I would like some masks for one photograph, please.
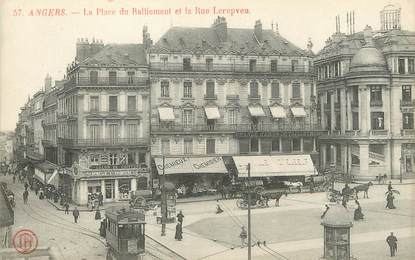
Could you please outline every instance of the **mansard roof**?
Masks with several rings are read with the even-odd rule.
[[[87,58],[78,65],[95,66],[146,66],[146,56],[143,44],[107,44],[99,52],[92,56]]]
[[[271,30],[262,30],[263,38],[261,42],[255,37],[254,29],[227,28],[225,40],[221,40],[218,36],[214,28],[186,27],[172,27],[159,39],[151,49],[150,52],[155,53],[174,53],[205,54],[216,54],[255,55],[275,55],[298,56],[307,56],[308,53],[295,45],[277,33]]]

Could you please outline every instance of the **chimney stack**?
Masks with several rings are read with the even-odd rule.
[[[45,92],[48,93],[52,87],[52,79],[50,75],[48,73],[45,78],[44,83]]]
[[[151,46],[153,42],[150,37],[150,33],[148,33],[148,29],[147,25],[144,25],[143,27],[142,34],[143,42],[142,42],[145,49],[147,49]]]
[[[215,20],[212,26],[212,27],[215,31],[218,37],[221,41],[226,41],[227,37],[227,23],[225,17],[218,16]]]
[[[260,43],[263,42],[263,37],[262,24],[260,20],[258,20],[255,22],[254,31],[255,35],[257,39]]]
[[[78,38],[76,45],[76,54],[75,61],[79,63],[80,62],[81,62],[87,58],[92,56],[99,52],[104,46],[103,42],[100,40],[93,38],[92,42],[90,44],[87,38]]]

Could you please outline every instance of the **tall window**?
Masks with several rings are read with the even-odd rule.
[[[161,62],[161,69],[166,70],[168,69],[168,57],[162,57],[160,58]]]
[[[411,102],[412,98],[412,94],[411,87],[413,86],[409,85],[403,85],[402,88],[402,101],[409,102]]]
[[[212,81],[207,81],[206,84],[206,96],[212,98],[215,96],[215,83]]]
[[[299,138],[293,138],[292,141],[293,149],[291,150],[296,151],[301,151],[301,139]]]
[[[239,139],[239,153],[241,154],[245,154],[249,153],[249,149],[250,141],[249,139]]]
[[[192,82],[188,81],[185,81],[183,84],[183,96],[186,98],[191,98],[192,96]]]
[[[371,129],[376,130],[380,130],[384,129],[384,113],[382,112],[372,112],[371,115]]]
[[[99,110],[99,96],[90,96],[90,111],[93,112],[98,112]]]
[[[96,140],[100,138],[101,136],[101,126],[99,125],[89,125],[89,133],[90,139]]]
[[[206,139],[206,154],[214,154],[216,153],[215,148],[215,139]]]
[[[117,124],[109,124],[108,126],[107,124],[108,130],[108,137],[111,139],[115,139],[119,138],[119,125]]]
[[[184,142],[184,154],[192,154],[193,152],[193,143],[192,139],[185,139]]]
[[[117,165],[118,163],[118,157],[117,153],[110,153],[109,156],[109,164],[112,165]]]
[[[251,83],[250,81],[250,96],[251,98],[255,98],[259,97],[258,83],[256,81],[252,81]]]
[[[291,71],[293,72],[298,70],[298,60],[292,60],[291,63]]]
[[[277,60],[271,60],[271,73],[274,73],[278,72],[278,64]]]
[[[128,84],[130,85],[134,84],[134,80],[135,72],[133,71],[129,71],[127,72],[128,78]]]
[[[117,75],[116,71],[110,71],[109,74],[109,84],[112,85],[116,85],[117,81]]]
[[[237,124],[237,111],[235,109],[232,109],[228,110],[228,124]]]
[[[213,71],[213,59],[211,58],[207,58],[206,61],[206,70],[209,71]]]
[[[185,126],[189,126],[193,124],[193,111],[188,109],[187,109],[183,111],[183,125]]]
[[[415,73],[415,66],[414,59],[408,59],[408,72],[412,74]]]
[[[137,104],[136,100],[136,96],[128,96],[128,111],[136,111],[136,104]]]
[[[352,103],[356,105],[358,104],[359,100],[359,93],[358,86],[354,86],[352,89]]]
[[[117,112],[118,110],[118,97],[116,96],[109,96],[109,111],[112,112]]]
[[[138,136],[138,125],[136,124],[127,124],[127,137],[130,138],[137,138]]]
[[[414,129],[414,117],[413,113],[403,113],[403,129]]]
[[[168,139],[163,139],[161,142],[162,150],[161,148],[163,155],[169,155],[170,153],[170,140]]]
[[[279,98],[280,96],[280,88],[279,83],[275,82],[271,84],[271,98]]]
[[[138,155],[138,163],[141,164],[146,164],[146,153],[144,152],[139,152]]]
[[[90,77],[89,75],[90,84],[93,85],[97,85],[98,83],[98,72],[96,71],[90,71],[89,73]]]
[[[259,152],[259,139],[257,138],[251,138],[250,141],[250,151],[253,152]]]
[[[257,61],[255,59],[251,59],[249,62],[249,70],[250,72],[254,72],[256,71],[256,67]]]
[[[405,72],[405,59],[398,59],[398,73],[400,74],[404,74]]]
[[[183,70],[186,71],[190,71],[192,70],[191,66],[191,62],[190,58],[183,58]]]
[[[167,81],[162,81],[161,84],[161,97],[169,97],[169,82]]]
[[[301,90],[300,83],[292,83],[292,98],[301,98]]]
[[[359,113],[357,112],[352,112],[352,129],[355,130],[359,130]]]
[[[382,90],[381,86],[371,86],[370,89],[370,101],[371,105],[381,105],[382,103]]]

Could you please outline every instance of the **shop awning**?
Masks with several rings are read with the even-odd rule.
[[[262,107],[260,106],[248,106],[248,110],[249,110],[251,116],[256,117],[265,116],[265,113]]]
[[[46,178],[46,184],[50,184],[55,186],[57,187],[59,183],[58,182],[58,166],[49,162],[45,161],[45,162],[35,164],[34,167],[35,167],[34,176],[39,181],[44,184],[45,180],[45,176]]]
[[[271,106],[273,107],[269,107],[272,115],[274,119],[275,118],[286,118],[286,114],[284,108],[285,107],[279,106]]]
[[[310,155],[273,155],[271,156],[235,156],[233,157],[236,167],[238,171],[238,177],[247,177],[247,166],[249,162],[251,168],[250,173],[251,177],[261,177],[284,176],[308,176],[317,174],[312,161]]]
[[[199,174],[204,173],[213,174],[215,173],[224,174],[228,172],[224,164],[222,157],[173,157],[165,158],[165,175],[174,174]],[[155,162],[159,175],[163,174],[163,158],[155,158]]]
[[[173,108],[169,107],[159,107],[158,110],[161,122],[162,121],[174,121],[175,118]]]
[[[291,107],[291,110],[295,118],[296,117],[306,117],[307,115],[305,110],[304,107]]]
[[[218,107],[204,107],[207,119],[219,119],[220,117],[220,113]]]

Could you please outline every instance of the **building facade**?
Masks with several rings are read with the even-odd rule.
[[[149,149],[148,145],[149,135],[149,100],[148,71],[145,54],[144,45],[140,44],[111,44],[105,45],[100,41],[93,40],[90,44],[87,39],[80,39],[76,45],[76,59],[67,69],[67,81],[62,89],[57,92],[58,114],[57,120],[58,136],[58,163],[65,167],[63,177],[65,185],[74,202],[81,204],[87,204],[89,194],[103,193],[104,201],[117,201],[130,198],[130,191],[149,189]]]
[[[413,114],[415,105],[413,97],[415,81],[415,33],[401,29],[400,22],[400,10],[392,6],[387,6],[381,13],[381,30],[375,31],[369,26],[360,32],[346,34],[338,31],[326,42],[326,46],[317,54],[314,63],[317,69],[318,117],[322,127],[329,131],[329,135],[321,137],[320,144],[321,166],[326,167],[335,167],[337,171],[341,172],[359,179],[374,179],[380,175],[386,175],[391,178],[414,177],[415,148],[414,139],[415,135]],[[386,15],[391,12],[395,15]]]
[[[312,154],[317,155],[316,142],[317,137],[325,132],[317,126],[314,71],[312,61],[312,42],[308,43],[308,50],[300,49],[281,36],[277,31],[263,29],[261,22],[257,21],[252,29],[240,29],[228,28],[224,17],[218,17],[210,28],[172,27],[150,48],[148,55],[151,77],[151,152],[155,160],[155,173],[160,170],[161,156],[186,158],[200,162],[204,157],[206,162],[211,162],[213,157],[221,156],[226,162],[226,158],[234,155],[295,154]]]

